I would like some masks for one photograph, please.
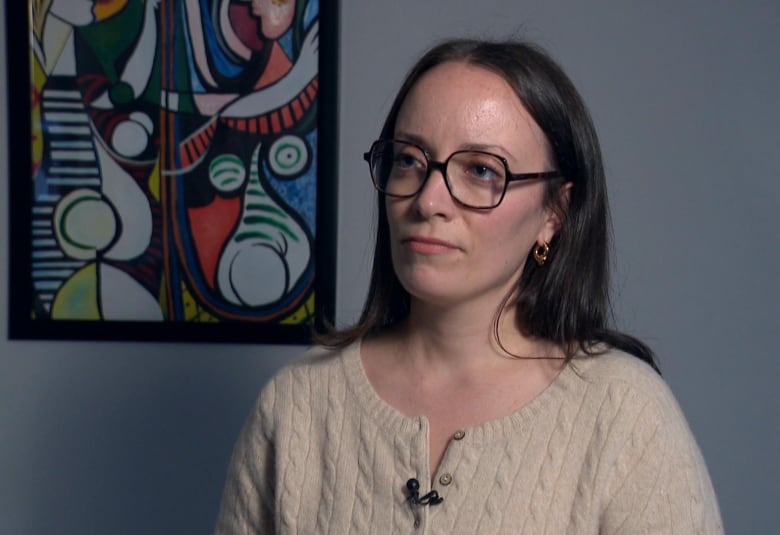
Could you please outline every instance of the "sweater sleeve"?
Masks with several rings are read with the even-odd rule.
[[[705,464],[694,438],[676,402],[669,393],[667,397],[646,402],[638,413],[632,430],[611,466],[607,486],[606,506],[602,511],[600,534],[694,534],[699,535],[724,534],[716,497]]]
[[[244,535],[274,532],[274,478],[273,474],[274,460],[274,446],[272,438],[273,381],[263,391],[254,409],[250,415],[236,443],[231,460],[216,526],[215,535],[239,534]]]

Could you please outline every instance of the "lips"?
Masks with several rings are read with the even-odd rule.
[[[460,249],[456,245],[444,240],[431,237],[419,236],[413,236],[402,239],[401,241],[408,249],[414,252],[422,254],[441,254],[450,253]]]

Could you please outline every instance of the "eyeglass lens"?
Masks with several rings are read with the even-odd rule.
[[[452,154],[444,163],[445,180],[452,196],[461,203],[474,207],[493,207],[500,201],[505,189],[507,171],[503,161],[493,154],[476,151],[459,151]],[[432,166],[423,150],[412,144],[395,141],[383,141],[375,144],[371,153],[371,174],[378,189],[388,195],[400,197],[409,197],[418,193],[427,179]]]

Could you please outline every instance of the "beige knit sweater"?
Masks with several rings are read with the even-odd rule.
[[[428,424],[424,416],[408,418],[382,401],[371,387],[361,365],[359,343],[337,352],[314,349],[303,359],[285,368],[266,386],[237,443],[228,476],[216,530],[217,534],[281,533],[286,534],[492,534],[717,534],[723,532],[718,505],[703,459],[680,410],[666,384],[639,359],[614,351],[600,356],[576,358],[540,396],[510,416],[455,433],[435,478],[429,473]],[[434,488],[445,500],[437,505],[413,505],[405,484],[410,478],[419,479],[421,495]]]

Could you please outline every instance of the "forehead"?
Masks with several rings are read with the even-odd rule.
[[[518,95],[504,78],[487,68],[463,62],[445,62],[427,72],[413,85],[401,107],[396,122],[396,135],[416,137],[427,143],[435,144],[437,150],[450,151],[470,146],[497,146],[506,157],[516,156],[527,158],[530,152],[546,151],[546,138],[525,108]]]
[[[478,101],[504,101],[505,104],[522,109],[523,105],[520,99],[506,80],[498,74],[485,67],[460,61],[449,61],[438,65],[425,72],[412,86],[403,103],[402,108],[413,102],[439,101],[443,99],[456,100],[462,103],[474,104]]]

